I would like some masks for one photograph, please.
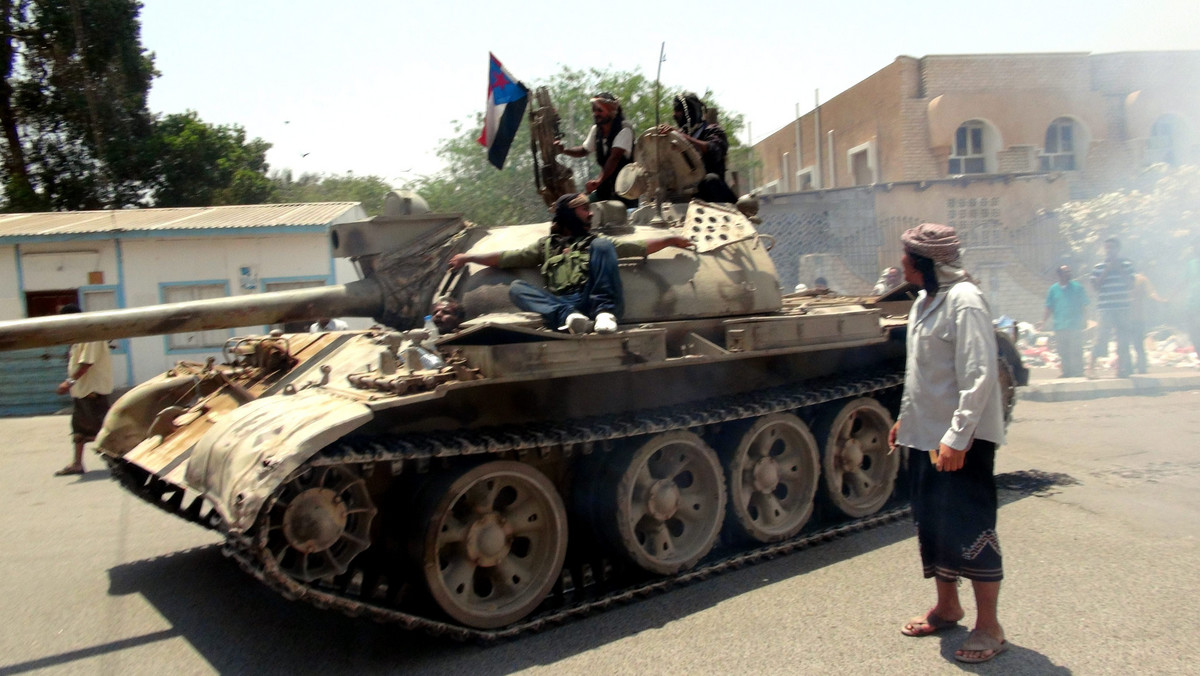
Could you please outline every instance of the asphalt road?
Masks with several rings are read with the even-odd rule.
[[[1006,568],[1000,612],[1013,648],[990,664],[968,667],[951,659],[967,629],[915,640],[898,633],[902,621],[932,605],[932,583],[921,579],[912,522],[889,525],[666,593],[532,636],[491,646],[461,645],[325,612],[279,598],[220,555],[217,536],[155,510],[120,489],[93,455],[85,477],[59,478],[50,475],[68,459],[67,417],[1,419],[0,531],[6,552],[0,559],[0,674],[409,673],[685,674],[746,673],[928,674],[969,672],[1014,674],[1197,673],[1194,652],[1200,615],[1200,454],[1200,391],[1058,403],[1021,402],[997,467],[1014,483],[1030,476],[1053,480],[1039,491],[1003,490],[999,528]]]

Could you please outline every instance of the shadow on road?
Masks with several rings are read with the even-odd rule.
[[[686,586],[516,640],[487,645],[463,644],[405,631],[396,626],[347,617],[283,599],[241,571],[235,563],[223,557],[217,545],[181,551],[169,555],[116,566],[109,571],[111,595],[140,594],[175,628],[165,637],[153,635],[88,650],[120,650],[128,644],[181,636],[219,672],[390,673],[401,667],[407,672],[501,674],[528,667],[547,665],[710,608],[726,600],[794,576],[803,575],[911,538],[916,534],[908,519],[741,569]],[[1011,502],[1065,483],[1069,476],[1003,476],[1016,490],[1002,490],[1002,502]],[[14,665],[18,673],[72,660],[71,654],[40,660],[37,665]],[[1022,663],[1050,665],[1037,652],[1016,648]],[[960,640],[948,648],[951,657]],[[1059,673],[1039,670],[1030,673]]]

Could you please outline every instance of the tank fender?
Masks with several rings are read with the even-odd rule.
[[[192,376],[160,376],[135,386],[115,402],[110,409],[97,436],[96,446],[111,454],[123,456],[148,437],[150,428],[159,412],[172,405],[188,401],[197,386],[197,379]]]
[[[198,441],[186,469],[186,484],[207,496],[232,533],[241,533],[249,529],[267,498],[292,473],[321,449],[369,421],[374,414],[368,407],[358,402],[335,396],[313,387],[293,395],[262,398],[248,403],[226,414]]]

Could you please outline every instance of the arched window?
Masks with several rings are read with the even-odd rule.
[[[971,120],[964,123],[956,130],[953,149],[949,160],[948,175],[983,173],[989,172],[992,162],[989,156],[994,153],[995,142],[993,132],[987,124],[980,120]]]
[[[1184,121],[1176,115],[1168,114],[1158,118],[1153,125],[1147,143],[1146,164],[1164,162],[1173,165],[1180,164],[1184,158],[1187,136],[1187,130]]]
[[[1047,128],[1043,153],[1041,157],[1041,170],[1046,171],[1068,171],[1080,168],[1076,153],[1077,146],[1081,140],[1078,126],[1071,118],[1061,117],[1053,121]]]

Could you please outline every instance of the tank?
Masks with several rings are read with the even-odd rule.
[[[374,317],[380,325],[364,331],[246,336],[230,340],[220,362],[182,362],[115,401],[95,445],[123,487],[159,508],[225,535],[225,551],[250,573],[289,599],[460,638],[510,636],[824,537],[830,524],[862,525],[894,516],[901,454],[888,451],[887,435],[898,409],[904,364],[904,327],[913,289],[902,287],[880,297],[784,295],[769,255],[771,238],[758,233],[748,208],[687,199],[691,176],[677,140],[648,133],[639,142],[649,161],[640,166],[644,204],[631,213],[611,204],[598,204],[593,228],[616,239],[678,234],[691,238],[695,250],[669,249],[619,265],[628,306],[617,333],[572,335],[552,331],[510,305],[506,286],[516,277],[540,284],[536,271],[509,272],[472,265],[448,273],[447,261],[455,252],[488,252],[522,246],[546,234],[548,223],[478,228],[453,215],[429,213],[413,196],[395,195],[383,217],[333,227],[332,251],[354,260],[363,278],[346,286],[0,323],[0,348],[11,349],[68,342],[351,315]],[[460,301],[468,321],[434,341],[419,326],[435,297]],[[1015,375],[1005,370],[1010,398]],[[440,356],[431,366],[422,349]]]

